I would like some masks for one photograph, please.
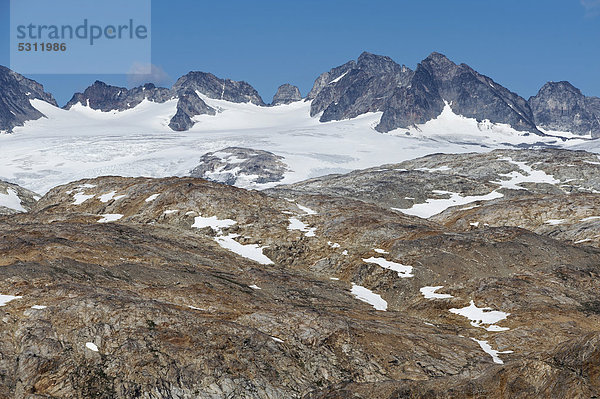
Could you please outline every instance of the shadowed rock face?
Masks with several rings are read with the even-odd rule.
[[[45,92],[42,85],[19,74],[12,71],[6,67],[0,66],[0,131],[12,132],[14,127],[21,126],[28,120],[36,120],[45,116],[30,104],[30,100],[37,99],[45,101],[57,107],[57,103],[51,94]]]
[[[195,91],[189,90],[180,95],[177,106],[177,111],[169,123],[170,128],[175,131],[185,131],[190,129],[196,123],[191,119],[195,116],[202,115],[216,115],[216,110],[205,103],[198,95]]]
[[[391,58],[372,54],[364,52],[355,63],[351,62],[334,69],[318,78],[311,92],[315,97],[311,105],[311,117],[323,112],[320,119],[323,122],[352,118],[368,112],[380,111],[386,100],[393,92],[396,87],[407,85],[413,72],[409,68],[396,64]],[[316,96],[315,93],[320,86],[323,86]],[[323,85],[327,79],[332,79]]]
[[[0,392],[2,397],[221,398],[385,398],[462,397],[513,398],[548,397],[586,398],[600,395],[598,351],[600,250],[548,231],[533,232],[516,226],[523,212],[514,212],[515,220],[495,224],[464,227],[446,216],[470,211],[463,204],[427,220],[390,209],[391,205],[406,208],[451,191],[474,196],[498,189],[504,197],[471,203],[471,210],[502,204],[505,210],[525,199],[546,218],[569,207],[579,217],[600,214],[593,189],[599,185],[596,155],[563,151],[502,151],[486,154],[438,155],[261,192],[251,191],[194,178],[137,178],[105,177],[75,182],[50,190],[29,213],[0,217],[0,294],[20,296],[4,305],[0,334],[0,366],[4,371]],[[387,312],[376,310],[350,293],[358,284],[387,301]],[[505,313],[494,323],[481,323],[455,313],[466,307]],[[444,298],[425,298],[422,288],[439,286]],[[268,265],[248,259],[258,251],[273,263]],[[521,187],[504,187],[495,181],[512,181],[520,176]],[[535,198],[565,197],[535,205]],[[410,275],[397,269],[411,266]]]
[[[122,111],[133,108],[138,105],[144,100],[148,100],[153,102],[162,103],[173,98],[173,94],[168,88],[157,88],[152,84],[148,84],[138,87],[129,90],[123,87],[119,87],[108,85],[100,81],[96,81],[93,85],[89,87],[82,93],[76,93],[70,101],[65,105],[64,109],[69,109],[78,104],[88,106],[93,109],[105,112],[114,111]]]
[[[316,98],[319,93],[328,85],[333,81],[337,79],[346,73],[350,70],[356,68],[356,62],[352,60],[343,65],[337,67],[332,69],[328,72],[323,73],[316,79],[314,84],[311,90],[308,94],[307,97],[308,100],[312,100]]]
[[[456,65],[442,54],[433,53],[420,64],[428,70],[436,83],[441,97],[445,102],[449,103],[452,109],[456,114],[475,119],[479,121],[487,119],[494,123],[505,123],[520,131],[527,131],[539,133],[533,121],[533,115],[526,100],[495,82],[490,78],[479,73],[465,64]]]
[[[256,105],[265,105],[262,99],[256,90],[248,83],[241,81],[235,81],[228,79],[221,79],[210,73],[200,72],[191,72],[177,80],[172,89],[178,94],[190,90],[197,91],[213,99],[219,99],[239,103],[245,103],[249,102]]]
[[[302,97],[300,91],[297,87],[290,84],[282,84],[278,89],[276,94],[274,95],[273,100],[271,105],[275,105],[288,104],[298,101],[302,100]]]
[[[529,103],[533,112],[536,123],[544,129],[567,132],[583,135],[587,135],[591,134],[593,138],[600,137],[600,98],[584,96],[581,91],[573,86],[568,82],[548,82],[541,88],[537,95],[530,98]]]
[[[253,184],[261,184],[277,182],[283,180],[285,174],[288,170],[287,165],[283,162],[283,158],[267,151],[235,147],[229,147],[216,152],[211,152],[203,155],[200,159],[199,165],[190,172],[190,176],[207,179],[213,181],[229,185],[246,186],[250,186]]]
[[[441,54],[433,53],[419,64],[414,72],[386,57],[363,53],[356,63],[349,63],[318,78],[308,98],[315,97],[310,110],[312,117],[323,112],[320,118],[322,122],[351,118],[367,112],[383,111],[381,122],[376,129],[381,132],[385,132],[426,122],[438,116],[444,107],[444,103],[449,103],[454,113],[479,120],[489,120],[493,123],[502,123],[510,125],[517,130],[539,133],[533,121],[533,116],[527,101],[464,64],[457,65]],[[328,83],[324,81],[334,76]]]

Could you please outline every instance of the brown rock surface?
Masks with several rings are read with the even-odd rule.
[[[464,214],[449,211],[427,220],[388,209],[393,190],[380,185],[383,200],[365,202],[347,193],[317,192],[284,187],[265,194],[190,178],[161,179],[106,177],[71,183],[51,190],[29,213],[0,217],[0,294],[19,296],[0,309],[0,397],[15,398],[393,398],[526,398],[530,397],[587,398],[600,395],[599,327],[600,249],[572,244],[571,238],[537,229],[535,221],[520,228],[497,215],[498,226],[472,228]],[[533,185],[528,193],[506,191],[504,197],[472,209],[498,215],[501,201],[515,203],[549,195],[547,189]],[[591,216],[597,208],[595,193],[566,195],[573,220]],[[492,323],[478,323],[449,310],[470,306],[507,313]],[[351,295],[353,283],[367,288],[387,302],[387,312],[379,311]],[[420,289],[437,286],[437,294],[451,294],[452,298],[426,299]],[[553,218],[564,210],[548,201],[541,206]],[[411,277],[390,269],[411,266]],[[254,262],[258,253],[273,264]],[[523,205],[515,215],[525,215],[529,205]],[[453,178],[477,180],[473,175]],[[481,318],[497,314],[486,311]]]

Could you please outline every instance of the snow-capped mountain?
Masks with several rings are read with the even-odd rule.
[[[51,94],[45,92],[43,86],[36,82],[16,73],[5,67],[0,66],[0,133],[3,131],[10,131],[17,126],[22,126],[25,121],[40,119],[43,115],[30,104],[30,100],[37,99],[42,100],[57,107],[57,104]]]
[[[568,82],[548,82],[537,95],[527,100],[465,64],[456,64],[440,53],[432,53],[413,70],[386,57],[365,52],[355,61],[351,61],[322,74],[317,79],[305,100],[311,101],[310,116],[326,122],[350,119],[372,112],[383,112],[381,118],[375,129],[380,132],[388,132],[399,129],[409,129],[437,118],[448,104],[455,114],[483,122],[508,125],[518,131],[541,135],[547,130],[600,137],[600,98],[586,97]],[[217,112],[206,104],[200,97],[238,103],[249,103],[261,106],[267,105],[253,87],[245,82],[219,78],[207,72],[191,72],[178,79],[171,89],[155,87],[152,83],[131,89],[112,86],[98,81],[81,93],[76,93],[66,106],[67,110],[78,104],[105,112],[133,109],[144,100],[162,104],[172,99],[180,100],[176,117],[169,123],[173,131],[188,131],[194,124],[193,118],[200,115],[213,115]],[[3,67],[0,71],[2,78],[2,98],[6,111],[0,115],[0,129],[9,130],[27,120],[34,120],[40,117],[24,99],[39,99],[57,105],[51,95],[44,92],[42,86]],[[271,105],[289,104],[302,99],[299,88],[285,83],[277,91]],[[7,103],[13,104],[9,110]]]

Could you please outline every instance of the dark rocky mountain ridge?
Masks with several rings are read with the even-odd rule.
[[[568,82],[548,82],[542,87],[536,96],[531,97],[528,101],[532,110],[535,122],[542,128],[550,130],[569,132],[582,135],[591,135],[594,137],[600,137],[600,98],[594,97],[587,97],[582,94],[580,90],[576,88]]]
[[[346,70],[339,80],[333,80],[319,90],[324,78],[318,79],[312,92],[315,97],[311,109],[311,116],[323,112],[320,118],[322,122],[350,118],[368,112],[383,111],[381,121],[376,129],[381,132],[387,132],[399,128],[407,128],[414,125],[424,123],[436,117],[441,113],[445,103],[449,103],[455,113],[480,121],[487,119],[494,123],[506,123],[518,130],[539,133],[533,121],[533,116],[527,101],[464,64],[457,65],[440,53],[433,53],[419,64],[415,71],[395,63],[391,58],[367,53],[363,53],[355,64],[349,63],[341,68]]]
[[[122,111],[133,108],[140,104],[145,99],[153,102],[162,103],[173,98],[173,94],[170,89],[157,87],[153,84],[148,84],[130,89],[108,85],[101,81],[97,81],[81,93],[76,93],[68,103],[64,107],[64,109],[71,109],[74,105],[79,104],[98,110],[105,112],[114,111]]]
[[[413,70],[387,57],[364,52],[357,58],[320,75],[306,97],[311,103],[310,115],[323,122],[353,118],[368,112],[383,112],[376,130],[386,132],[422,124],[439,116],[447,104],[454,113],[479,121],[488,120],[492,123],[509,125],[518,131],[543,134],[539,129],[565,131],[580,135],[600,136],[600,98],[585,96],[568,82],[548,83],[541,88],[539,93],[527,100],[465,64],[456,64],[440,53],[432,53]],[[64,108],[69,109],[77,102],[104,111],[131,109],[145,99],[160,103],[172,99],[181,100],[176,115],[169,124],[173,130],[184,131],[192,127],[194,116],[217,113],[193,92],[212,98],[241,103],[249,102],[259,106],[266,105],[257,91],[247,82],[219,78],[207,72],[191,72],[178,79],[171,89],[159,88],[149,84],[131,89],[107,85],[98,81],[81,93],[76,93]],[[9,131],[25,121],[40,118],[41,114],[28,103],[27,99],[38,98],[56,105],[53,99],[40,85],[4,68],[1,74],[4,78],[0,98],[0,129]],[[289,104],[302,98],[297,87],[285,83],[278,90],[271,105]]]
[[[45,92],[43,86],[32,80],[28,79],[17,73],[12,71],[6,67],[0,66],[0,131],[4,131],[11,132],[14,127],[21,126],[28,120],[36,120],[45,116],[30,104],[30,100],[37,99],[45,101],[57,107],[57,103],[51,94]]]

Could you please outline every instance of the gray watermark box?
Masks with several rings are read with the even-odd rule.
[[[151,0],[10,0],[10,59],[11,69],[23,74],[150,74],[151,68]]]

